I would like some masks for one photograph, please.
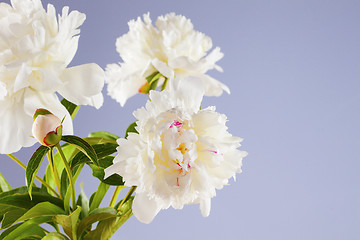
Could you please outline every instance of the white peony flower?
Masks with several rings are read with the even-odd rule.
[[[117,64],[109,64],[106,69],[106,81],[108,84],[108,94],[123,106],[127,99],[139,92],[143,92],[147,93],[146,88],[147,82],[146,78],[152,74],[158,72],[163,76],[158,83],[160,85],[164,83],[164,78],[169,79],[173,74],[179,79],[186,76],[197,76],[196,80],[200,81],[205,85],[205,96],[220,96],[224,90],[229,93],[228,87],[206,74],[207,71],[214,68],[221,72],[223,70],[215,63],[223,57],[218,46],[208,54],[207,53],[212,47],[212,42],[210,38],[202,33],[194,30],[191,21],[183,16],[171,13],[164,16],[158,17],[155,28],[152,24],[149,14],[143,15],[144,21],[140,18],[129,22],[129,32],[118,38],[116,42],[116,48],[124,62]]]
[[[202,216],[208,216],[210,212],[210,200],[216,193],[215,189],[220,189],[228,183],[228,179],[241,172],[242,158],[246,156],[246,152],[237,150],[242,139],[233,136],[227,131],[226,122],[226,116],[215,112],[215,106],[200,110],[200,106],[204,92],[202,85],[195,78],[189,77],[178,82],[179,85],[161,92],[151,91],[150,96],[151,101],[147,102],[146,106],[135,111],[134,116],[138,119],[137,124],[138,134],[130,133],[127,139],[119,139],[118,155],[114,158],[114,164],[105,170],[105,178],[115,173],[122,176],[125,181],[126,186],[137,186],[136,194],[133,204],[133,213],[141,221],[147,223],[151,222],[158,212],[171,206],[179,210],[186,204],[200,204]]]
[[[67,68],[76,53],[80,31],[78,27],[85,21],[85,15],[76,11],[69,12],[69,7],[64,7],[57,21],[55,7],[50,4],[44,9],[40,0],[12,0],[11,5],[4,3],[0,3],[0,153],[11,153],[17,151],[23,146],[31,146],[37,141],[31,137],[32,121],[33,114],[37,108],[45,108],[61,119],[66,116],[63,125],[64,134],[72,134],[72,122],[68,112],[61,104],[57,96],[58,93],[75,104],[82,105],[91,105],[99,108],[104,101],[101,92],[104,82],[104,72],[97,64],[88,64]]]

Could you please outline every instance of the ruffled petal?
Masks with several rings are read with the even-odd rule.
[[[100,109],[103,103],[103,98],[101,93],[104,83],[104,72],[97,64],[91,63],[90,64],[86,64],[69,68],[65,70],[61,76],[62,81],[63,80],[64,84],[58,91],[63,97],[72,102],[78,105],[90,105]]]
[[[127,64],[124,64],[120,66],[117,64],[109,64],[106,68],[106,81],[108,85],[107,90],[109,95],[118,102],[119,102],[121,106],[124,106],[127,100],[131,97],[138,93],[141,86],[145,84],[146,82],[145,78],[142,78],[140,72],[132,72],[132,67],[129,68]]]
[[[133,205],[132,206],[132,210],[135,217],[140,221],[147,224],[151,222],[161,209],[161,208],[158,203],[155,199],[149,199],[146,194],[142,193],[137,193],[134,199]]]

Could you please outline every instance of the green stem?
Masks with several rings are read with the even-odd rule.
[[[120,192],[124,187],[125,189],[125,186],[117,186],[115,189],[113,194],[109,205],[110,207],[114,207],[115,203]]]
[[[69,179],[69,181],[71,188],[72,198],[73,208],[74,210],[76,206],[75,189],[74,184],[72,176],[72,172],[70,167],[63,152],[59,143],[56,146],[57,149],[60,154],[61,158],[63,161],[65,169]]]
[[[61,198],[61,196],[50,186],[42,179],[38,176],[36,174],[35,178],[40,182],[52,192],[59,198]],[[11,154],[7,154],[8,156],[24,169],[26,170],[26,165],[24,164],[18,159],[13,155]]]
[[[60,192],[60,182],[58,173],[57,169],[55,169],[53,164],[54,160],[53,157],[53,153],[52,149],[49,151],[48,151],[47,155],[49,163],[50,168],[53,174],[54,180],[57,187],[59,194]]]
[[[119,211],[124,203],[126,202],[136,189],[136,186],[132,186],[130,190],[129,190],[127,194],[122,201],[117,209]]]
[[[161,91],[165,90],[168,82],[168,78],[166,76],[163,84],[161,87]]]

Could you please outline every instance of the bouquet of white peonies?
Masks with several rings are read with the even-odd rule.
[[[149,13],[129,22],[129,32],[117,39],[116,48],[123,62],[108,65],[105,71],[95,63],[67,67],[77,51],[80,27],[85,20],[85,15],[77,11],[70,11],[66,6],[57,18],[54,6],[49,4],[45,10],[40,0],[12,0],[10,4],[0,2],[0,153],[5,154],[25,169],[26,185],[12,189],[0,172],[0,201],[1,239],[110,239],[117,229],[133,215],[141,222],[150,223],[161,209],[173,208],[180,209],[187,204],[199,204],[203,216],[210,215],[211,199],[232,177],[241,172],[242,160],[248,153],[238,150],[242,139],[233,136],[227,131],[226,116],[216,112],[215,107],[202,108],[201,103],[204,96],[220,96],[223,91],[230,92],[227,86],[207,74],[210,69],[223,70],[215,63],[223,57],[219,47],[212,49],[212,40],[202,33],[194,30],[191,21],[183,16],[172,13],[159,17],[153,26]],[[150,95],[144,107],[136,110],[133,114],[137,120],[127,128],[125,138],[103,131],[90,133],[87,137],[74,136],[72,121],[81,105],[90,105],[100,109],[103,103],[102,90],[107,83],[108,94],[123,106],[129,98],[139,93]],[[91,168],[93,176],[100,180],[98,188],[89,199],[82,190],[76,195],[75,186],[78,177],[84,166]],[[41,144],[25,165],[12,154],[24,147],[30,147],[37,142]],[[116,186],[108,207],[103,207],[103,199],[110,186]],[[46,157],[48,163],[43,177],[38,176],[38,169]],[[123,199],[118,200],[119,192],[128,186],[128,191]]]

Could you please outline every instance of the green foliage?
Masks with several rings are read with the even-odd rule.
[[[90,212],[94,210],[99,207],[101,202],[110,186],[102,182],[100,182],[100,183],[97,190],[91,197],[89,202],[90,206],[89,210]]]
[[[66,108],[70,115],[73,120],[75,116],[79,108],[80,107],[76,105],[69,101],[64,98],[61,100],[61,104]]]
[[[66,135],[61,137],[63,141],[73,145],[79,150],[83,152],[94,164],[98,165],[98,159],[95,151],[90,144],[83,139],[79,137],[71,135]]]
[[[42,146],[37,149],[29,161],[26,171],[27,186],[12,189],[0,172],[0,215],[1,229],[5,230],[0,234],[0,239],[14,239],[73,240],[96,239],[109,239],[124,222],[132,215],[131,206],[133,198],[131,196],[132,192],[120,203],[113,207],[120,191],[116,191],[110,207],[100,207],[104,197],[111,185],[120,186],[124,185],[122,177],[116,174],[104,179],[104,170],[113,164],[114,155],[118,146],[117,140],[119,137],[109,132],[102,131],[89,134],[85,139],[75,136],[63,136],[62,140],[66,143],[61,146],[64,158],[62,158],[60,152],[60,144],[57,152],[53,155],[53,149]],[[91,196],[89,201],[81,186],[81,192],[71,207],[70,202],[72,196],[71,185],[69,180],[76,181],[81,171],[86,164],[90,167],[94,176],[100,180],[98,189]],[[49,164],[46,169],[41,188],[34,186],[34,180],[46,153],[54,168]],[[56,231],[51,233],[41,227],[45,223],[54,227]],[[136,123],[132,123],[125,133],[136,132]],[[65,165],[68,165],[67,172]],[[59,194],[55,193],[56,189]]]
[[[89,134],[89,138],[99,138],[105,140],[111,140],[115,141],[116,144],[116,140],[120,138],[120,137],[114,134],[110,133],[106,131],[99,131],[97,132],[91,133]],[[99,142],[101,142],[100,140]]]
[[[60,233],[56,232],[52,232],[50,233],[49,233],[44,237],[40,240],[68,240],[68,238],[64,235]]]
[[[134,122],[133,123],[129,125],[127,129],[126,128],[125,138],[127,138],[130,132],[137,133],[138,135],[138,131],[136,130],[137,124],[138,123]]]
[[[31,193],[32,189],[34,180],[38,170],[44,157],[49,150],[49,148],[44,146],[40,146],[35,152],[30,159],[28,163],[28,165],[26,169],[26,177],[28,189],[28,191],[31,199]]]
[[[1,173],[0,171],[0,193],[3,192],[4,192],[8,191],[12,189],[11,187]]]
[[[78,207],[72,214],[68,215],[57,215],[53,218],[55,222],[61,225],[62,225],[63,228],[65,233],[72,239],[76,240],[77,238],[77,229],[78,221],[81,211],[81,207],[78,206]]]
[[[132,216],[132,207],[133,197],[131,197],[125,202],[120,210],[122,214],[118,214],[117,216],[110,217],[100,221],[99,222],[95,230],[90,231],[84,236],[84,240],[100,239],[105,240],[110,239],[110,238],[123,224],[125,222]]]

